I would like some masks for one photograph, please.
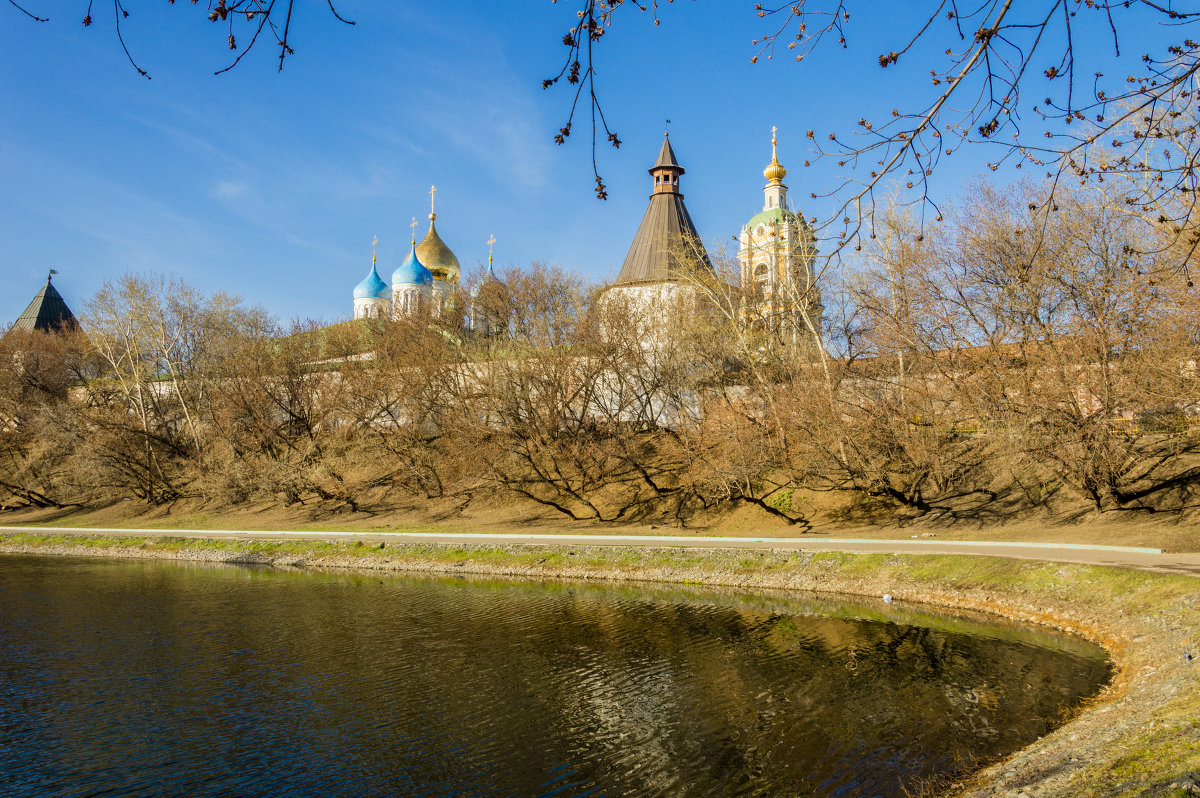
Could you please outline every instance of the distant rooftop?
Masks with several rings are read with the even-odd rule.
[[[52,277],[48,275],[46,283],[16,320],[12,329],[17,330],[47,332],[79,328],[79,323],[61,295],[52,284]]]

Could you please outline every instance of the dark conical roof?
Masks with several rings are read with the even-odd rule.
[[[658,159],[650,171],[653,175],[668,170],[677,177],[661,181],[656,176],[654,192],[616,280],[616,284],[666,281],[680,279],[685,269],[702,265],[708,269],[712,267],[697,230],[678,190],[677,175],[685,173],[677,161],[668,139],[665,137]]]
[[[710,268],[707,254],[700,240],[699,235],[683,201],[682,195],[675,193],[659,193],[653,195],[616,280],[617,284],[670,280],[680,278],[680,249]]]
[[[659,169],[668,168],[675,169],[682,175],[685,171],[679,164],[674,153],[669,141],[669,137],[664,136],[664,141],[657,160],[655,164],[650,170],[652,172]]]
[[[46,332],[77,328],[79,322],[49,279],[18,318],[12,328],[28,331]]]

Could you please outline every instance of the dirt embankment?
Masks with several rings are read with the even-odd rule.
[[[1200,771],[1200,579],[1104,567],[937,555],[900,555],[580,546],[476,546],[388,543],[381,546],[343,541],[284,541],[9,534],[0,536],[0,552],[194,560],[284,566],[481,574],[534,578],[611,579],[816,591],[878,597],[888,592],[898,600],[985,612],[1081,635],[1106,647],[1118,668],[1113,683],[1077,718],[1013,756],[945,789],[952,793],[981,796],[1187,795]]]

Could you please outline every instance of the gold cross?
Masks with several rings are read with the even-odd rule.
[[[372,260],[373,266],[376,262],[376,248],[378,240],[377,234],[373,240],[372,244],[373,248]]]
[[[412,227],[412,241],[414,247],[415,245],[415,235],[417,227],[417,221],[414,215],[412,218],[411,229]]]
[[[493,257],[493,246],[495,242],[494,234],[492,234],[487,242],[489,249],[489,266],[491,265]]]
[[[431,200],[431,217],[435,212],[435,195],[437,190],[436,186],[431,186],[430,192]]]

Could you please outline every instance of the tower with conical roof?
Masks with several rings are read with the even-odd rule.
[[[374,318],[386,318],[390,317],[391,290],[378,274],[376,267],[376,258],[375,247],[378,242],[377,236],[373,242],[373,251],[370,272],[353,290],[353,313],[355,319]]]
[[[711,264],[680,192],[680,177],[686,172],[676,158],[666,133],[658,159],[648,171],[654,180],[648,206],[614,285],[644,285],[676,281],[687,276],[687,272],[700,268],[711,270]]]
[[[648,170],[654,181],[648,205],[617,278],[604,294],[605,303],[616,300],[624,304],[629,320],[637,326],[636,333],[647,346],[654,347],[666,340],[664,335],[672,323],[695,312],[702,304],[702,291],[695,281],[713,276],[713,268],[680,192],[680,177],[686,172],[676,158],[668,136],[664,137],[657,162]]]
[[[772,127],[772,158],[763,173],[768,182],[764,188],[764,207],[744,225],[740,233],[738,257],[745,296],[742,319],[748,324],[769,330],[810,352],[815,352],[819,342],[823,309],[814,271],[816,254],[814,237],[804,218],[790,209],[787,204],[786,169],[778,160],[776,130]]]
[[[430,223],[428,232],[421,242],[415,246],[416,256],[433,275],[432,292],[432,312],[435,317],[439,317],[448,312],[454,303],[459,283],[461,270],[458,259],[439,236],[435,224],[437,216],[435,210],[436,186],[430,186],[431,210],[428,218]]]
[[[52,278],[56,271],[52,269],[48,273],[46,283],[34,297],[12,326],[11,330],[21,330],[27,332],[63,332],[79,329],[79,323],[61,295],[52,284]]]

